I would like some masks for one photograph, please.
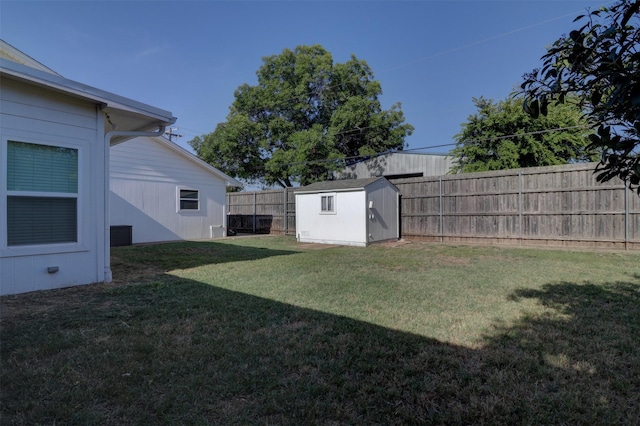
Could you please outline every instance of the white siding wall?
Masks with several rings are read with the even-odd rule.
[[[94,104],[9,79],[3,78],[1,82],[0,99],[0,272],[0,295],[13,294],[37,290],[57,288],[104,281],[107,273],[105,266],[104,239],[105,221],[103,205],[104,195],[104,178],[103,121]],[[78,243],[7,247],[7,208],[6,157],[8,140],[64,146],[78,149],[79,158],[78,219]],[[46,269],[51,266],[58,266],[58,272],[49,274]]]
[[[347,192],[336,192],[335,206],[336,214],[320,214],[321,204],[320,198],[323,193],[301,194],[296,194],[296,225],[299,242],[309,242],[363,246],[367,245],[366,226],[366,196],[363,190]]]
[[[111,225],[129,225],[133,227],[133,243],[210,238],[213,230],[213,237],[221,237],[225,235],[226,217],[225,213],[226,191],[225,182],[202,167],[178,154],[151,138],[139,137],[111,147],[111,178],[110,182],[111,194],[111,204],[110,221]],[[179,188],[199,190],[200,211],[177,211],[177,196]]]

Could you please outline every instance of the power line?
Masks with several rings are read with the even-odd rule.
[[[581,128],[586,129],[590,127],[586,125],[574,125],[576,126],[571,126],[559,128],[548,129],[515,134],[499,136],[488,138],[462,141],[461,143],[471,143],[498,140],[506,139],[516,137],[526,136],[546,133],[558,131],[571,130]]]
[[[179,138],[184,136],[181,134],[175,133],[173,133],[179,129],[176,127],[171,127],[173,128],[170,128],[164,133],[167,137],[168,136],[169,141],[173,142],[173,138]]]
[[[403,150],[402,152],[414,151],[421,150],[452,146],[465,143],[477,143],[482,142],[499,140],[512,138],[546,133],[560,131],[571,130],[580,128],[587,129],[590,127],[586,125],[575,125],[577,126],[572,126],[534,131],[522,133],[499,136],[487,138],[466,140],[458,142],[436,145],[414,148]]]
[[[493,36],[464,45],[440,52],[402,64],[383,70],[382,72],[394,70],[421,62],[461,50],[468,48],[504,37],[542,25],[562,19],[573,16],[577,13],[583,12],[583,10],[548,19],[544,21],[529,25],[513,30]]]
[[[584,11],[582,9],[577,11],[552,18],[533,24],[522,27],[503,33],[480,40],[431,55],[424,57],[380,71],[384,72],[393,70],[451,53],[501,38],[539,26],[575,15]],[[357,81],[349,80],[327,85],[325,89],[333,89],[346,84],[355,83],[359,83],[361,77],[354,77]],[[284,104],[304,101],[308,96],[308,94],[300,94],[282,101]],[[367,65],[371,73],[371,78],[375,78],[374,71]],[[250,112],[255,113],[259,112],[259,110],[251,110]],[[351,131],[358,131],[358,129],[348,130]],[[372,83],[378,80],[371,80]],[[296,87],[291,88],[295,90]]]
[[[552,18],[536,23],[532,24],[499,34],[464,45],[447,50],[428,56],[424,57],[390,68],[386,69],[380,72],[386,72],[434,58],[485,43],[539,26],[575,15],[577,13],[583,12],[582,8],[581,10],[566,14]],[[360,78],[355,77],[356,81],[349,79],[345,81],[333,84],[329,84],[326,88],[329,89],[333,89],[345,84],[356,83],[360,82]],[[308,97],[307,94],[301,94],[282,101],[285,103],[302,102]],[[361,131],[358,129],[352,129],[341,132],[342,134],[352,132],[356,132]],[[376,78],[373,70],[369,67],[371,74],[371,78]],[[255,110],[254,113],[259,111]],[[370,127],[364,127],[365,129]]]
[[[480,139],[467,140],[458,142],[413,148],[404,150],[388,151],[378,152],[373,154],[365,155],[352,156],[335,159],[322,159],[291,163],[287,163],[277,164],[281,167],[287,167],[334,162],[359,159],[365,159],[374,158],[382,155],[396,153],[403,153],[413,151],[432,149],[453,146],[457,145],[459,143],[474,143],[506,139],[532,135],[541,134],[559,131],[572,130],[580,128],[586,129],[589,127],[585,125],[575,125],[577,126],[572,126],[548,129],[515,134],[506,135]]]
[[[582,8],[581,10],[552,18],[533,24],[522,27],[461,46],[447,50],[393,67],[386,69],[380,72],[391,71],[402,67],[415,64],[430,59],[468,48],[504,37],[555,21],[583,12]],[[362,78],[366,78],[368,82],[376,82],[374,73],[372,69],[368,67],[371,73],[371,80],[368,80],[369,75],[353,77],[341,82],[327,85],[325,89],[333,89],[346,84],[360,83]],[[507,135],[499,137],[487,139],[480,139],[476,141],[466,141],[469,142],[479,142],[489,140],[498,140],[518,136],[522,136],[560,130],[567,130],[582,126],[576,126],[560,129],[552,129],[541,131],[525,133],[518,135]],[[364,126],[357,128],[343,130],[335,134],[342,135],[352,133],[361,132],[364,130],[374,128],[379,126]],[[302,102],[310,95],[308,93],[299,95],[283,100],[284,103]],[[429,147],[422,147],[403,150],[403,152],[413,151],[443,147],[453,146],[457,143],[446,143],[448,144],[437,145]],[[191,129],[182,128],[185,130],[189,130],[195,133],[208,134],[213,132],[204,133]],[[256,114],[259,110],[249,111]],[[326,161],[337,161],[335,160],[323,160]],[[294,86],[291,90],[295,90]]]

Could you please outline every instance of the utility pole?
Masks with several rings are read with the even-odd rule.
[[[175,133],[173,133],[179,129],[176,127],[174,128],[169,128],[168,131],[165,131],[165,135],[168,137],[169,141],[172,141],[173,143],[173,137],[174,137],[178,138],[183,136],[183,135]]]

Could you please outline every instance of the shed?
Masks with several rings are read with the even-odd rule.
[[[301,242],[305,242],[359,246],[366,246],[372,243],[400,239],[399,190],[384,177],[373,178],[341,180],[320,182],[301,187],[295,190],[297,239]]]
[[[168,241],[217,238],[226,236],[226,188],[242,186],[240,182],[230,177],[164,137],[140,137],[111,147],[110,181],[112,245],[125,245],[115,237],[121,232],[128,233],[129,244]]]
[[[0,40],[0,295],[111,281],[109,229],[109,169],[110,147],[138,136],[163,134],[165,127],[176,121],[170,112],[64,78]]]

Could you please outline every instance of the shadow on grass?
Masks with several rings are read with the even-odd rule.
[[[499,378],[502,370],[510,370],[513,379],[521,381],[521,387],[514,387],[506,380],[492,381],[492,387],[504,386],[504,393],[512,393],[510,399],[522,399],[528,401],[530,414],[547,412],[554,415],[548,419],[551,423],[640,424],[640,308],[640,284],[636,273],[629,282],[617,282],[602,284],[564,282],[548,284],[537,290],[518,290],[509,299],[516,301],[522,298],[534,299],[547,308],[546,314],[521,318],[518,324],[508,327],[497,327],[492,336],[488,336],[482,352],[486,365],[493,369],[492,378]]]
[[[201,242],[181,242],[120,247],[111,248],[111,261],[115,281],[147,280],[157,274],[162,274],[171,270],[192,268],[205,265],[263,259],[275,256],[289,255],[299,253],[293,250],[283,249],[275,249],[248,245],[247,243],[241,244],[220,243],[211,241]],[[150,264],[154,270],[148,269]]]
[[[620,282],[603,285],[567,283],[548,284],[541,290],[521,290],[512,295],[512,299],[533,298],[548,307],[548,315],[523,318],[518,325],[496,328],[479,350],[447,344],[429,338],[185,280],[168,279],[95,293],[81,304],[61,307],[36,317],[28,314],[2,322],[2,423],[131,424],[637,424],[640,420],[640,325],[640,295],[638,282]]]

